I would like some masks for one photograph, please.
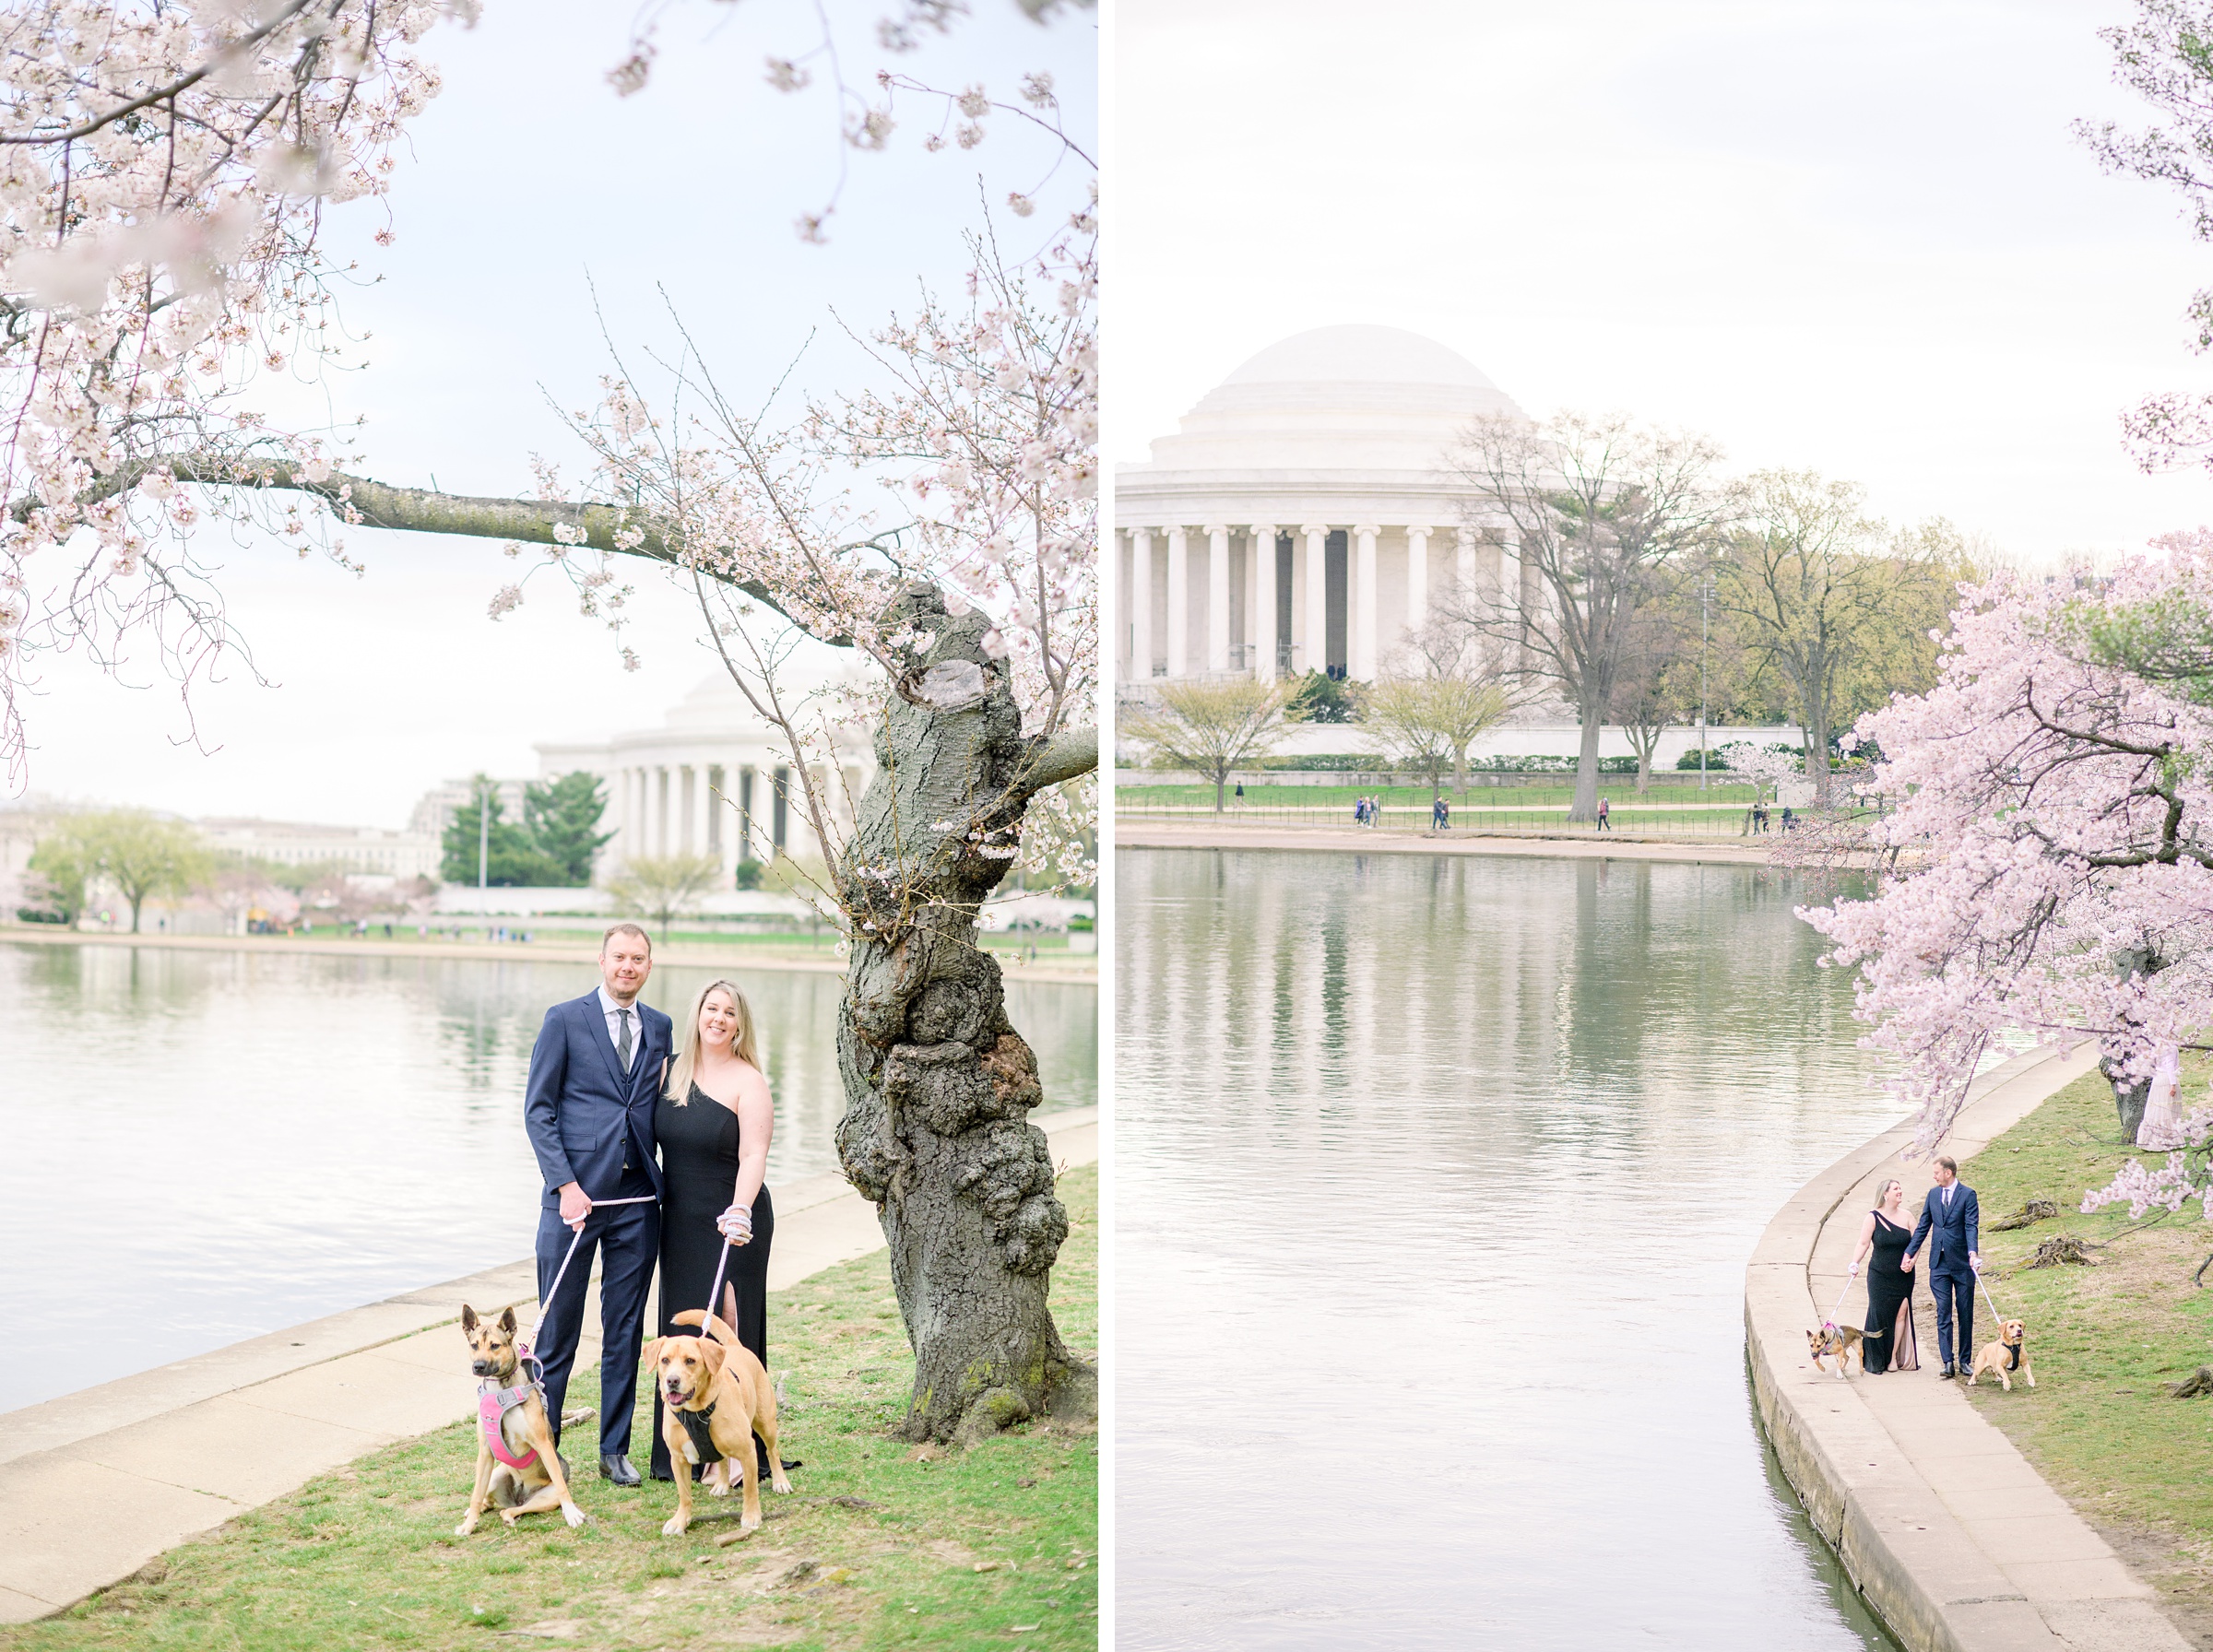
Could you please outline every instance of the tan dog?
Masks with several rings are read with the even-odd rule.
[[[2018,1318],[2002,1321],[1999,1339],[1985,1344],[1976,1356],[1969,1378],[1970,1386],[1986,1370],[1999,1376],[2005,1391],[2011,1391],[2010,1373],[2018,1371],[2031,1389],[2037,1386],[2025,1347],[2025,1323]]]
[[[472,1350],[471,1372],[480,1379],[477,1470],[473,1497],[456,1535],[467,1537],[474,1531],[487,1507],[496,1505],[510,1528],[522,1516],[559,1508],[570,1528],[581,1527],[586,1516],[570,1495],[565,1464],[557,1454],[540,1390],[523,1375],[516,1345],[517,1325],[512,1307],[503,1311],[496,1323],[480,1319],[470,1305],[463,1304],[461,1324]]]
[[[642,1351],[645,1363],[655,1367],[663,1404],[663,1432],[674,1469],[680,1506],[662,1529],[665,1536],[680,1536],[689,1528],[692,1508],[692,1481],[685,1466],[720,1457],[723,1472],[710,1489],[712,1495],[728,1495],[728,1462],[737,1461],[742,1474],[741,1530],[751,1531],[761,1525],[759,1473],[752,1435],[758,1434],[767,1451],[774,1490],[783,1495],[792,1492],[778,1452],[775,1396],[763,1366],[719,1318],[694,1309],[675,1316],[676,1323],[704,1325],[707,1337],[670,1336],[656,1339]]]
[[[1840,1379],[1847,1377],[1847,1360],[1856,1355],[1864,1372],[1864,1332],[1857,1327],[1827,1325],[1820,1329],[1807,1331],[1809,1347],[1817,1371],[1821,1369],[1824,1358],[1834,1358],[1837,1363],[1836,1374]]]

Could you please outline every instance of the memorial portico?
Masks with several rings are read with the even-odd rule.
[[[1118,671],[1123,683],[1248,671],[1269,677],[1317,668],[1363,681],[1376,678],[1450,584],[1479,580],[1519,596],[1521,569],[1497,543],[1483,543],[1464,526],[1476,490],[1450,469],[1449,455],[1474,417],[1521,412],[1474,367],[1440,344],[1395,328],[1343,325],[1298,335],[1256,355],[1199,402],[1174,434],[1154,442],[1152,462],[1118,472]]]

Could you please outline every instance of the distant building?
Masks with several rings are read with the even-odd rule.
[[[704,853],[718,857],[727,875],[742,858],[766,862],[776,855],[827,858],[804,822],[800,787],[780,738],[763,724],[727,676],[706,679],[669,714],[661,726],[598,741],[538,744],[543,779],[584,770],[601,778],[610,801],[601,827],[616,833],[601,852],[597,877],[630,859]],[[868,742],[857,730],[841,733],[838,763],[819,765],[815,775],[833,819],[833,832],[842,837],[852,826],[855,807],[875,767]]]
[[[437,837],[414,831],[396,832],[376,828],[317,825],[241,819],[208,818],[196,822],[212,849],[283,866],[328,865],[349,872],[405,879],[420,876],[437,879],[441,848]]]
[[[409,817],[408,832],[439,844],[458,811],[475,806],[477,786],[473,777],[444,781],[420,798]],[[515,823],[522,820],[526,779],[493,779],[492,784],[500,801],[500,819]]]
[[[1114,637],[1118,680],[1126,685],[1234,673],[1269,678],[1314,670],[1371,681],[1404,638],[1431,615],[1433,596],[1453,582],[1481,582],[1511,603],[1534,601],[1533,579],[1512,552],[1479,541],[1464,521],[1477,490],[1451,469],[1448,455],[1473,418],[1521,415],[1517,404],[1472,364],[1441,344],[1393,327],[1324,327],[1280,341],[1242,364],[1182,418],[1178,431],[1153,442],[1151,461],[1117,469],[1115,574],[1122,622]]]

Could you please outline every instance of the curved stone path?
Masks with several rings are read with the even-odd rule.
[[[1908,1209],[1917,1209],[1931,1182],[1927,1164],[1899,1162],[1913,1132],[1901,1125],[1855,1150],[1802,1187],[1769,1224],[1746,1270],[1747,1356],[1759,1410],[1784,1469],[1816,1526],[1840,1554],[1850,1577],[1911,1652],[2187,1652],[2190,1643],[2160,1611],[2155,1595],[1957,1387],[1934,1376],[1934,1333],[1923,1328],[1921,1372],[1841,1380],[1813,1368],[1805,1339],[1842,1291],[1862,1218],[1881,1178],[1896,1174],[1906,1183]],[[1978,1080],[1945,1148],[1962,1162],[2096,1063],[2094,1045],[2066,1056],[2043,1049],[2008,1061]],[[1849,1324],[1864,1320],[1865,1289],[1855,1283],[1839,1317]]]

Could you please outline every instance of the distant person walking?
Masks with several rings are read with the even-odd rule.
[[[1440,796],[1433,799],[1432,822],[1432,831],[1442,831],[1450,829],[1450,807]]]
[[[1793,831],[1795,822],[1793,809],[1788,806],[1784,806],[1781,812],[1781,829],[1786,834]]]
[[[1902,1219],[1903,1184],[1892,1177],[1884,1183],[1864,1224],[1850,1269],[1856,1277],[1863,1257],[1870,1257],[1866,1278],[1868,1304],[1862,1351],[1863,1371],[1869,1375],[1918,1369],[1917,1346],[1912,1315],[1913,1272],[1905,1254],[1911,1232]]]
[[[1930,1282],[1935,1304],[1940,1375],[1947,1378],[1963,1374],[1972,1355],[1973,1295],[1979,1267],[1979,1204],[1974,1190],[1959,1182],[1956,1160],[1942,1155],[1935,1161],[1935,1186],[1931,1189],[1905,1254],[1905,1266],[1913,1268],[1925,1239],[1932,1246]]]
[[[1610,806],[1607,799],[1602,796],[1597,802],[1597,831],[1605,832],[1610,830]]]
[[[672,1033],[669,1017],[636,1001],[652,968],[650,938],[640,926],[621,922],[606,930],[599,957],[602,985],[592,993],[550,1009],[532,1052],[525,1103],[526,1126],[545,1182],[537,1241],[538,1288],[545,1309],[535,1351],[544,1370],[545,1404],[556,1443],[595,1251],[601,1259],[600,1473],[619,1486],[636,1487],[641,1479],[628,1458],[646,1292],[659,1252],[661,1171],[656,1156],[655,1112]],[[577,1232],[584,1235],[551,1300],[544,1300]],[[595,1200],[644,1199],[595,1210]]]

